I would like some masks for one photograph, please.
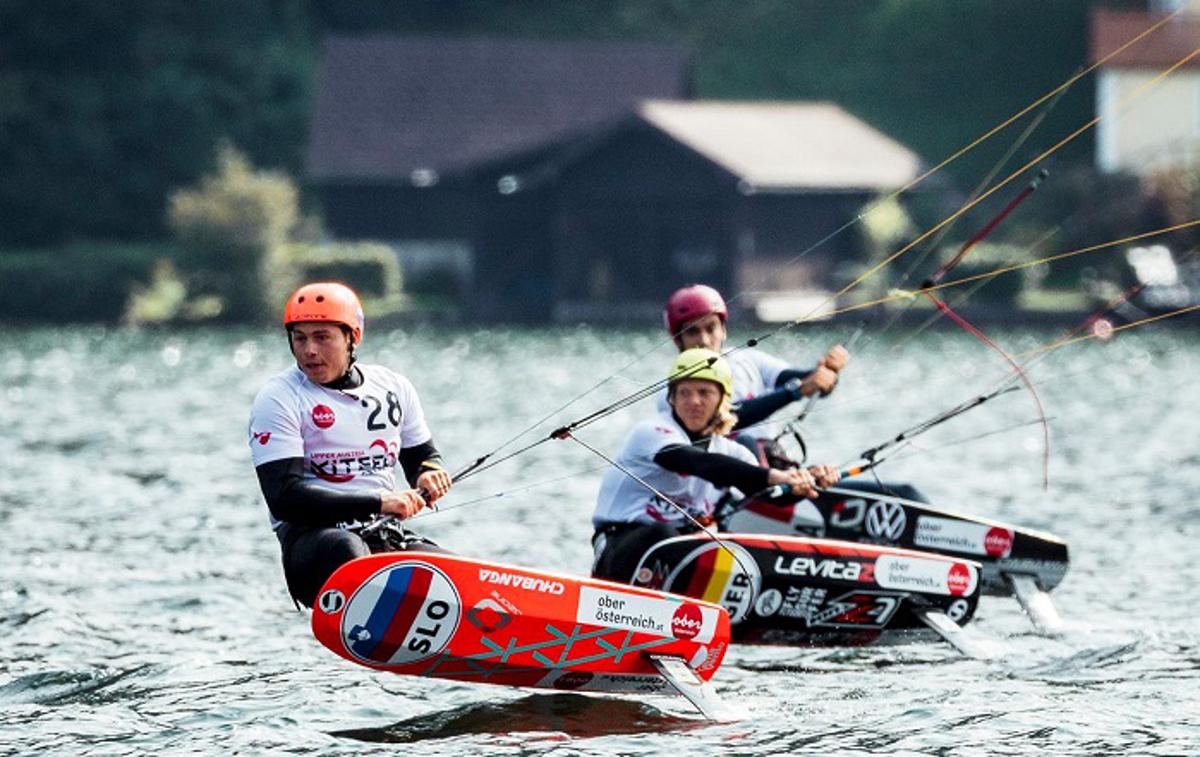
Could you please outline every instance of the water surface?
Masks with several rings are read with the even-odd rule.
[[[1072,544],[1072,570],[1053,596],[1070,628],[1060,639],[1034,636],[1013,600],[985,598],[972,629],[996,642],[1004,656],[994,661],[966,660],[937,643],[862,649],[734,649],[716,678],[719,690],[748,713],[740,723],[708,726],[678,700],[552,694],[379,674],[350,664],[319,646],[288,598],[245,442],[248,406],[263,381],[289,364],[283,336],[273,331],[54,329],[6,330],[0,337],[0,456],[6,463],[0,493],[0,753],[94,755],[162,753],[439,754],[716,753],[1196,753],[1200,748],[1200,635],[1195,592],[1200,583],[1199,337],[1194,330],[1146,328],[1056,351],[1030,370],[1052,421],[1050,487],[1042,489],[1040,430],[1030,396],[1015,391],[929,433],[882,468],[888,478],[915,482],[938,504],[1057,533]],[[492,450],[545,417],[534,431],[503,448],[510,451],[659,377],[673,353],[654,331],[421,329],[368,332],[363,354],[407,374],[417,386],[439,445],[454,468]],[[604,463],[576,444],[547,442],[462,484],[439,512],[417,520],[420,530],[461,554],[581,574],[590,567],[589,516]],[[910,341],[898,333],[862,339],[842,384],[805,425],[812,459],[842,463],[897,431],[992,386],[1006,369],[977,342],[952,331],[930,331]],[[766,344],[776,353],[803,363],[845,333],[822,326],[775,337]],[[644,402],[578,432],[590,443],[612,453],[631,424],[652,409]],[[1008,349],[1019,353],[1053,340],[1055,330],[991,331]]]

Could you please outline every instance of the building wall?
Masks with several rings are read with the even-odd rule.
[[[1097,113],[1101,120],[1097,127],[1097,167],[1104,172],[1127,171],[1142,175],[1165,167],[1193,164],[1200,160],[1200,68],[1185,66],[1153,85],[1149,83],[1162,72],[1152,70],[1104,69],[1097,80]]]
[[[614,317],[634,321],[655,318],[672,289],[697,281],[728,289],[733,283],[738,250],[734,208],[737,200],[734,177],[652,128],[635,124],[570,167],[560,177],[555,229],[556,261],[559,303],[555,312],[558,320],[590,319]]]
[[[837,265],[861,252],[857,229],[842,232],[796,261],[797,256],[853,217],[868,198],[861,193],[746,194],[735,176],[644,122],[633,121],[580,152],[548,152],[531,161],[515,161],[478,176],[473,183],[420,188],[407,185],[337,185],[317,187],[328,229],[338,238],[383,240],[395,246],[410,277],[436,265],[439,254],[464,283],[463,311],[475,320],[537,323],[588,321],[656,322],[671,290],[701,281],[728,293],[829,287]],[[507,192],[500,182],[511,178]]]
[[[338,239],[464,239],[471,237],[470,222],[478,212],[476,194],[466,187],[454,186],[415,187],[410,184],[361,183],[357,184],[324,184],[314,186],[326,228]]]
[[[751,195],[745,199],[748,210],[748,230],[753,234],[751,246],[743,242],[744,251],[739,287],[762,292],[815,288],[831,288],[835,271],[845,263],[861,258],[864,253],[859,224],[839,230],[859,213],[870,198],[869,194],[857,192],[765,195]]]
[[[505,195],[492,192],[480,201],[478,215],[473,224],[474,278],[468,297],[462,302],[464,312],[474,320],[531,323],[545,323],[550,320],[558,289],[553,259],[552,217],[554,202],[551,186]]]

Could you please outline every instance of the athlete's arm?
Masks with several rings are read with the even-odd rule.
[[[399,456],[399,461],[406,479],[411,486],[416,486],[418,477],[426,471],[434,468],[441,469],[443,466],[441,456],[431,439],[421,444],[401,449]]]
[[[722,488],[735,487],[745,492],[754,492],[768,487],[769,470],[724,454],[707,452],[690,445],[677,444],[665,447],[656,453],[653,459],[655,463],[672,472],[702,478]]]
[[[801,392],[804,397],[819,393],[822,397],[832,392],[838,381],[838,375],[848,362],[850,355],[842,345],[834,345],[811,371],[791,367],[780,371],[775,380],[775,386],[780,389],[791,380],[798,378],[801,382]]]
[[[792,367],[781,371],[775,383],[777,389],[783,388],[789,381],[795,380],[802,381],[813,373],[815,369],[803,369]]]
[[[366,519],[381,512],[381,498],[379,492],[337,491],[304,477],[304,458],[285,458],[258,465],[256,470],[261,488],[271,513],[279,520],[302,525],[329,526],[345,521]]]
[[[399,456],[399,460],[407,481],[413,487],[421,491],[423,495],[431,503],[436,501],[450,489],[452,482],[449,474],[444,468],[440,455],[431,439],[423,443],[407,448],[402,448]]]
[[[801,383],[799,379],[793,379],[774,391],[752,398],[746,399],[732,407],[738,419],[732,430],[740,430],[764,421],[776,412],[801,397],[800,389]]]
[[[817,365],[813,370],[808,371],[792,368],[781,371],[776,383],[777,389],[783,386],[792,379],[800,379],[800,395],[809,396],[816,394],[823,396],[832,392],[838,380],[838,373],[822,364]]]

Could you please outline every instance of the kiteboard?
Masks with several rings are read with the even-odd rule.
[[[763,535],[697,533],[670,538],[651,547],[640,561],[633,579],[634,585],[677,593],[723,606],[729,612],[734,643],[773,645],[858,645],[910,639],[929,628],[965,653],[975,657],[977,649],[965,643],[960,627],[974,616],[981,590],[980,565],[975,561],[903,549],[813,538]]]
[[[928,551],[979,562],[981,569],[982,594],[1016,597],[1039,632],[1052,633],[1061,629],[1061,622],[1048,593],[1062,581],[1069,567],[1068,545],[1051,534],[937,508],[929,504],[880,493],[837,487],[829,488],[815,500],[804,499],[779,486],[766,492],[729,505],[720,514],[721,529],[729,532],[814,536]]]
[[[313,607],[312,630],[318,640],[341,657],[366,667],[402,674],[471,682],[567,691],[683,695],[711,719],[724,719],[727,713],[709,682],[729,649],[730,627],[727,612],[713,603],[605,581],[544,572],[447,554],[409,551],[377,554],[358,558],[340,567],[323,586]]]

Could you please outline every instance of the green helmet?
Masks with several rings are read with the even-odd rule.
[[[715,351],[701,347],[686,349],[679,353],[668,376],[668,385],[672,386],[679,381],[689,379],[706,380],[718,384],[726,395],[733,396],[733,378],[728,362]]]

